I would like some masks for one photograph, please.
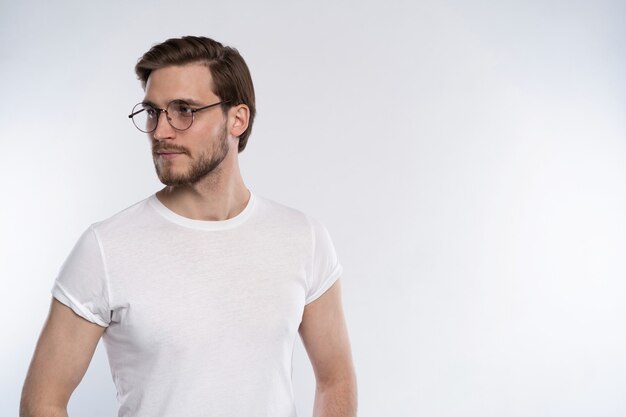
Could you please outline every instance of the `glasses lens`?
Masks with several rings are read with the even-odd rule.
[[[167,113],[170,123],[175,129],[180,130],[184,130],[188,129],[191,125],[193,121],[193,110],[188,103],[179,100],[175,100],[168,104]]]
[[[146,104],[140,103],[133,108],[132,113],[133,114],[132,119],[135,126],[141,131],[147,133],[152,132],[156,127],[158,119],[157,111],[152,107]]]

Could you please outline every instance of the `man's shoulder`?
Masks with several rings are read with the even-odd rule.
[[[295,226],[299,226],[307,228],[311,226],[312,219],[308,214],[300,210],[290,206],[262,196],[255,195],[257,209],[259,216],[263,217],[267,219],[271,219],[279,223],[284,226],[290,225]]]
[[[94,223],[90,226],[98,233],[106,234],[117,231],[126,231],[126,232],[140,228],[149,220],[149,215],[150,211],[149,206],[152,195],[151,195],[135,203],[100,221]]]

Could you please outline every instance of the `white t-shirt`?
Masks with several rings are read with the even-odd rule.
[[[305,305],[320,297],[340,276],[342,269],[327,231],[321,224],[298,211],[252,194],[246,208],[236,217],[223,221],[200,221],[183,217],[168,209],[153,195],[104,221],[93,224],[84,232],[62,267],[52,290],[53,296],[84,318],[106,328],[103,337],[118,397],[120,417],[270,416],[275,417],[296,417],[291,378],[293,349]]]

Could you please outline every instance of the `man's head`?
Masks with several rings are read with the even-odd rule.
[[[135,72],[145,88],[150,76],[153,71],[172,66],[179,66],[196,63],[204,65],[209,69],[212,81],[211,90],[223,103],[222,108],[223,112],[234,106],[245,104],[249,110],[248,126],[246,130],[239,135],[238,152],[242,152],[246,146],[256,112],[254,88],[248,67],[237,50],[205,37],[186,36],[181,38],[173,38],[154,46],[140,58],[135,68]]]

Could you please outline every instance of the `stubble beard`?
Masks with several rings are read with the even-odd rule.
[[[215,171],[226,157],[229,150],[226,127],[225,126],[217,142],[210,151],[203,152],[196,159],[192,159],[187,153],[180,158],[189,158],[191,160],[190,165],[186,171],[181,173],[176,173],[167,161],[165,164],[160,165],[157,160],[158,156],[153,154],[153,160],[156,172],[159,179],[164,185],[171,186],[183,186],[195,184]],[[174,148],[176,150],[183,150]]]

